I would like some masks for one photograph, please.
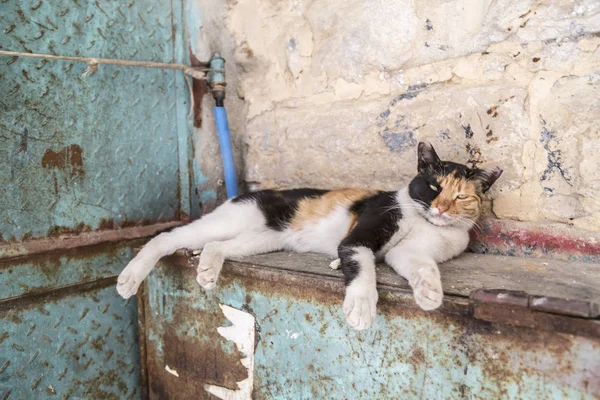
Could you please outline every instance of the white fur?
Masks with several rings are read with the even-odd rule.
[[[300,253],[305,252],[312,252],[325,254],[336,257],[339,244],[346,235],[352,221],[346,207],[338,207],[331,212],[327,217],[321,220],[313,222],[307,222],[302,229],[297,231],[289,228],[284,231],[282,238],[285,249]]]
[[[197,282],[204,288],[209,289],[215,286],[225,259],[285,249],[297,252],[316,252],[336,256],[339,244],[347,233],[352,221],[347,208],[339,207],[322,220],[306,223],[301,230],[286,229],[282,233],[267,228],[265,218],[254,203],[234,203],[228,201],[211,213],[190,224],[159,235],[150,241],[119,275],[117,289],[121,297],[128,298],[137,292],[139,286],[160,258],[182,248],[193,250],[203,249],[198,268]],[[397,273],[406,278],[413,289],[415,300],[420,307],[426,310],[436,309],[441,304],[443,295],[437,264],[457,256],[468,246],[470,223],[439,214],[436,210],[426,211],[410,197],[406,188],[397,192],[397,199],[403,215],[398,222],[398,230],[376,255],[387,262]],[[373,323],[376,313],[377,296],[375,270],[375,255],[367,247],[356,247],[354,257],[361,267],[357,276],[347,288],[343,307],[347,322],[356,329],[366,329]]]
[[[117,285],[117,291],[124,298],[128,298],[136,293],[141,283],[152,270],[159,259],[174,252],[179,249],[186,248],[191,250],[202,249],[208,242],[231,239],[243,232],[251,231],[257,227],[264,227],[266,218],[254,204],[244,203],[235,204],[228,201],[211,213],[187,225],[177,228],[170,232],[160,234],[148,242],[138,254],[119,275]]]
[[[399,240],[394,243],[389,243],[383,248],[388,251],[397,245],[412,251],[418,254],[423,254],[432,258],[435,262],[440,263],[448,260],[460,254],[467,247],[469,240],[469,230],[472,226],[460,223],[441,226],[432,224],[430,215],[424,216],[425,212],[418,205],[418,203],[411,199],[407,189],[401,189],[396,196],[399,203],[405,205],[402,209],[402,217],[399,221],[399,232],[405,232],[404,236]],[[398,239],[394,234],[393,240]],[[392,244],[391,248],[388,246]]]
[[[343,307],[346,320],[355,330],[362,330],[371,326],[375,319],[376,315],[376,305],[378,298],[376,287],[375,258],[373,252],[369,249],[365,247],[354,247],[355,254],[352,258],[359,263],[360,267],[359,273],[346,289],[346,294]]]
[[[225,259],[230,258],[242,257],[255,254],[266,253],[281,249],[281,239],[277,232],[265,229],[260,230],[256,230],[245,232],[230,240],[210,242],[205,245],[200,257],[199,264],[197,270],[197,281],[204,289],[211,289],[215,287]]]
[[[407,234],[399,241],[393,244],[392,248],[385,252],[385,260],[395,271],[406,279],[412,287],[415,300],[420,307],[425,310],[431,310],[441,306],[443,294],[439,270],[437,264],[448,260],[458,255],[467,248],[469,237],[468,232],[471,226],[461,222],[454,225],[446,219],[441,219],[437,212],[427,215],[409,195],[407,189],[402,189],[397,196],[398,202],[406,206],[402,208],[403,216],[399,223],[401,230]]]

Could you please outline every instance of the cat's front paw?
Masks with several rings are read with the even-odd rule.
[[[121,273],[118,277],[116,289],[119,295],[125,299],[127,299],[136,294],[142,282],[148,275],[147,269],[142,260],[134,258]]]
[[[371,287],[357,286],[353,287],[352,284],[347,287],[345,299],[343,305],[343,309],[346,320],[350,326],[357,330],[363,330],[369,328],[375,320],[376,316],[376,306],[378,298],[378,294],[375,286]]]
[[[417,276],[412,286],[413,288],[413,292],[416,303],[420,306],[420,308],[427,311],[437,309],[442,304],[443,294],[441,280],[438,272],[428,268],[421,268],[418,272]]]
[[[214,265],[205,266],[199,265],[197,271],[197,275],[196,280],[199,285],[206,290],[210,290],[215,288],[221,269]]]

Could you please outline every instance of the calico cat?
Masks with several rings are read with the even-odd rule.
[[[398,191],[293,189],[280,191],[266,190],[241,195],[225,202],[213,212],[189,224],[159,235],[149,241],[118,277],[117,292],[126,299],[132,296],[160,258],[182,248],[201,251],[196,281],[205,289],[214,289],[225,259],[283,250],[322,253],[339,258],[346,286],[343,309],[347,322],[357,330],[369,328],[375,319],[378,296],[376,288],[375,260],[383,260],[410,283],[417,304],[424,310],[433,310],[441,305],[443,293],[437,264],[453,258],[465,250],[469,241],[469,231],[481,214],[481,197],[502,174],[500,167],[485,170],[447,161],[441,161],[430,144],[421,142],[418,146],[418,173],[408,186]]]

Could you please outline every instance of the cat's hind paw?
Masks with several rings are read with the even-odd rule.
[[[420,306],[420,308],[426,311],[437,309],[442,304],[443,296],[443,292],[440,278],[438,274],[431,270],[426,268],[421,268],[418,272],[417,278],[413,285],[413,292],[416,303]]]
[[[134,259],[127,266],[118,277],[116,288],[119,295],[125,299],[127,299],[136,294],[142,282],[146,277],[148,273],[144,270],[142,265],[138,261]]]
[[[369,328],[375,320],[376,316],[376,307],[378,296],[376,288],[353,288],[351,284],[347,290],[343,306],[343,309],[346,320],[350,326],[357,330],[363,330]]]

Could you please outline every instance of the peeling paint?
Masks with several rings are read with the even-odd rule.
[[[528,310],[528,298],[501,291],[496,303],[474,298],[473,307],[479,318],[470,317],[470,302],[449,294],[445,297],[444,307],[434,312],[424,312],[415,306],[410,289],[402,282],[381,281],[377,321],[370,330],[354,332],[345,322],[341,305],[343,301],[343,282],[338,272],[327,270],[327,257],[279,254],[253,258],[225,265],[218,286],[208,293],[197,288],[194,281],[195,271],[178,265],[164,265],[149,276],[148,291],[160,295],[167,292],[166,309],[188,308],[185,321],[159,312],[150,326],[183,328],[192,324],[197,327],[196,336],[208,337],[224,322],[209,315],[223,312],[223,302],[238,310],[250,309],[261,329],[260,342],[255,346],[254,389],[253,398],[378,399],[460,398],[462,393],[484,398],[593,398],[600,388],[593,372],[599,368],[599,332],[593,321],[576,318],[564,320],[562,325],[549,321],[544,328],[527,328],[553,316],[545,312]],[[188,375],[194,367],[210,371],[227,371],[235,365],[224,359],[218,345],[205,352],[190,342],[178,351],[182,353],[196,353],[199,364],[187,364]],[[172,386],[171,391],[155,392],[155,398],[172,398],[175,393],[182,400],[204,398],[201,384],[207,383],[239,393],[235,383],[224,384],[221,374],[187,383],[185,396]],[[466,288],[478,280],[466,267],[456,281],[466,278]],[[591,332],[585,336],[581,325],[565,334],[556,330],[583,323]],[[268,265],[269,256],[281,260],[281,269],[275,272]],[[151,378],[164,386],[166,380],[155,372]],[[149,314],[157,312],[156,305],[149,304]],[[498,271],[504,266],[499,260]]]
[[[179,375],[177,371],[171,368],[167,365],[165,365],[165,370],[172,375],[177,376],[175,377],[179,377]]]
[[[224,400],[250,400],[252,395],[254,375],[255,330],[255,318],[250,314],[246,312],[238,310],[226,305],[218,304],[226,318],[233,324],[230,326],[217,328],[218,333],[226,339],[234,342],[238,350],[246,356],[241,361],[248,372],[248,377],[241,381],[237,382],[238,390],[233,390],[219,386],[213,385],[205,385],[205,390],[217,397]]]

